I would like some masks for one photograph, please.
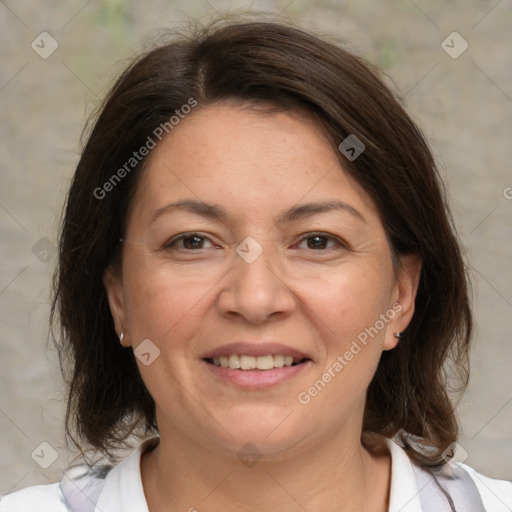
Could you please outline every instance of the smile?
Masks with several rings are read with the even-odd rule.
[[[280,368],[294,366],[303,362],[306,358],[295,358],[290,355],[272,355],[272,354],[260,356],[241,355],[232,354],[228,356],[222,356],[206,359],[206,361],[218,367],[228,368],[236,370],[261,370],[265,371]]]
[[[236,355],[232,354],[228,357],[224,356],[203,359],[203,363],[216,382],[220,384],[231,386],[250,391],[262,391],[279,385],[298,377],[312,367],[313,361],[307,358],[295,359],[291,356],[275,355],[255,356]]]

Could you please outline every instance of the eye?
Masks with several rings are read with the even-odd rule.
[[[204,241],[210,239],[198,233],[194,232],[192,233],[185,233],[175,237],[165,244],[165,249],[180,250],[178,249],[189,250],[193,250],[204,249]]]
[[[320,250],[331,249],[335,247],[327,247],[328,241],[334,242],[334,246],[347,247],[346,243],[343,242],[337,238],[328,234],[319,232],[317,233],[308,233],[301,236],[300,243],[307,241],[307,249]]]

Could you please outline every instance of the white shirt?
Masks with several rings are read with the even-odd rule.
[[[142,485],[140,465],[141,456],[150,443],[154,443],[159,438],[151,438],[143,443],[126,458],[111,470],[98,488],[99,496],[90,501],[81,491],[76,493],[82,498],[84,512],[149,512]],[[403,449],[392,440],[385,439],[391,456],[391,480],[389,512],[426,512],[420,503],[418,483],[413,467],[414,464]],[[64,501],[61,487],[66,484],[65,476],[60,483],[49,484],[29,487],[5,496],[0,497],[0,512],[70,512]],[[512,482],[485,477],[466,465],[462,465],[474,482],[487,512],[512,512]]]

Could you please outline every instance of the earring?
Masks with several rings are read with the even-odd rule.
[[[398,341],[401,337],[401,333],[399,332],[395,332],[394,335],[396,339],[397,337]]]
[[[124,338],[124,329],[119,336],[119,337],[121,344]]]

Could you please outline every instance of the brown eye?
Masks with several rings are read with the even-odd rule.
[[[165,246],[166,249],[175,249],[194,250],[203,249],[204,241],[209,239],[197,233],[189,233],[187,234],[183,234],[179,236],[174,238],[169,242]],[[182,242],[182,244],[179,243]]]
[[[345,244],[341,242],[336,238],[330,235],[323,233],[308,233],[301,238],[300,243],[307,241],[307,249],[318,250],[322,250],[334,248],[336,246],[340,246],[344,248]],[[329,241],[333,242],[336,245],[328,247]]]

